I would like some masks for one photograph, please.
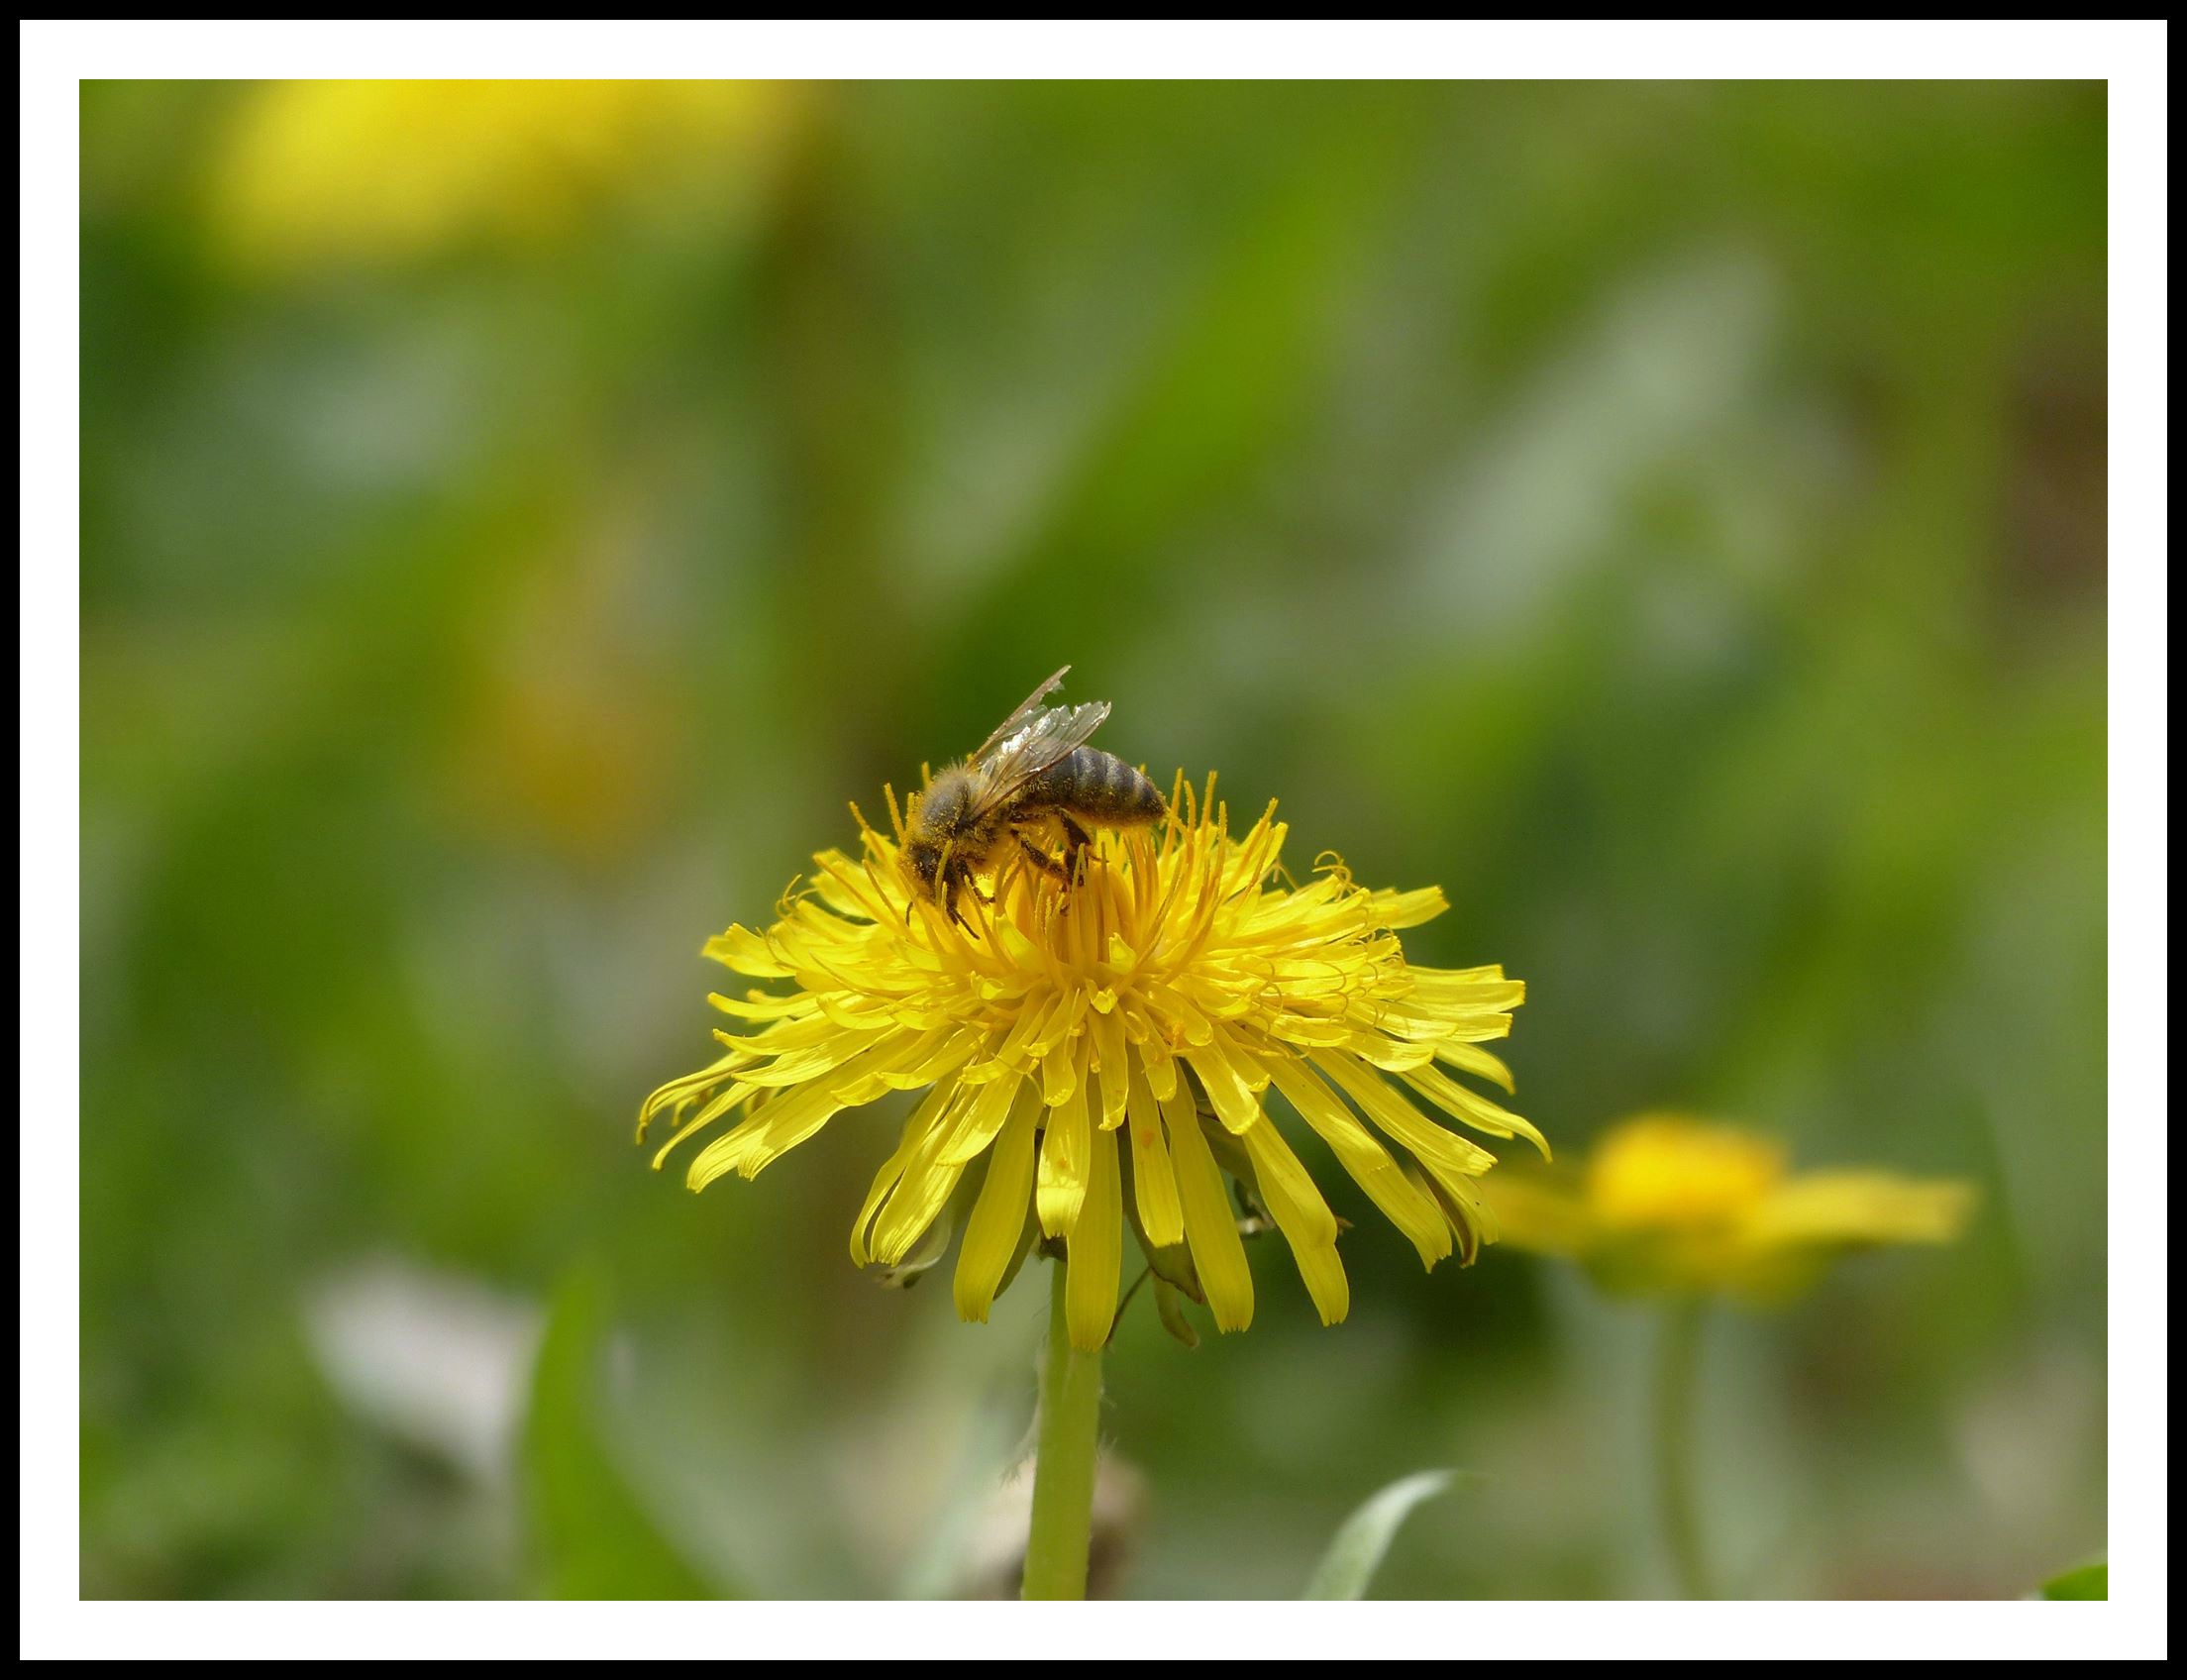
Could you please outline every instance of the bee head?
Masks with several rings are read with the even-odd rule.
[[[954,766],[941,773],[916,798],[908,815],[908,830],[900,856],[901,866],[916,889],[929,898],[939,900],[952,850],[962,854],[973,831],[978,825],[978,790],[974,779],[963,766]]]
[[[926,833],[916,833],[907,839],[900,853],[900,863],[909,881],[918,892],[930,898],[938,897],[938,881],[944,849],[941,842]]]

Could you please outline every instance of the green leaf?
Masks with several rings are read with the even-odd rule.
[[[1301,1597],[1309,1600],[1355,1600],[1361,1598],[1406,1516],[1419,1504],[1444,1492],[1455,1478],[1450,1470],[1434,1470],[1409,1475],[1388,1486],[1361,1505],[1340,1527]]]
[[[2081,1565],[2058,1574],[2042,1584],[2038,1596],[2045,1600],[2108,1600],[2108,1561],[2099,1560]]]
[[[545,1596],[569,1599],[687,1599],[720,1597],[672,1546],[634,1493],[614,1452],[600,1393],[600,1358],[610,1320],[607,1287],[595,1273],[582,1269],[568,1277],[557,1293],[537,1359],[520,1459],[525,1518]]]

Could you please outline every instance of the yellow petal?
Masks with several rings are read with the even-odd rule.
[[[1435,1046],[1437,1056],[1463,1071],[1491,1081],[1508,1094],[1515,1093],[1515,1081],[1509,1066],[1499,1057],[1473,1044],[1447,1040]]]
[[[640,1106],[637,1141],[644,1142],[652,1120],[665,1109],[679,1109],[699,1096],[719,1085],[726,1076],[750,1058],[734,1049],[731,1053],[693,1074],[671,1081],[655,1090]]]
[[[892,1066],[879,1070],[874,1077],[877,1097],[882,1090],[918,1090],[966,1065],[984,1041],[978,1032],[953,1030],[945,1025],[932,1029],[916,1049],[908,1052]]]
[[[762,936],[740,925],[732,925],[727,931],[708,940],[703,949],[704,955],[752,978],[786,978],[793,972],[779,960]]]
[[[1551,1156],[1546,1139],[1530,1122],[1458,1084],[1430,1065],[1406,1071],[1400,1076],[1414,1090],[1474,1129],[1496,1136],[1519,1136],[1532,1143],[1545,1160]],[[1454,1047],[1445,1045],[1437,1052],[1447,1057]]]
[[[1401,929],[1420,924],[1442,914],[1449,906],[1440,887],[1429,887],[1408,892],[1379,891],[1370,895],[1371,912],[1378,923],[1388,928]]]
[[[995,1053],[995,1059],[1010,1067],[1024,1071],[1030,1068],[1031,1059],[1027,1046],[1056,1010],[1063,1008],[1063,1000],[1060,996],[1045,1004],[1036,1004],[1030,993],[1018,998],[1014,1021]]]
[[[1292,1249],[1297,1264],[1324,1325],[1340,1321],[1348,1311],[1348,1285],[1335,1245],[1337,1226],[1333,1215],[1305,1170],[1272,1121],[1264,1118],[1240,1137],[1253,1163],[1261,1194]]]
[[[1187,1241],[1218,1330],[1241,1330],[1251,1323],[1254,1291],[1250,1271],[1221,1176],[1188,1096],[1181,1085],[1171,1099],[1162,1103],[1178,1185]]]
[[[1205,1046],[1187,1050],[1186,1057],[1207,1094],[1215,1114],[1228,1131],[1242,1133],[1260,1117],[1261,1109],[1250,1079],[1256,1075],[1264,1086],[1267,1077],[1237,1054],[1221,1032],[1215,1032]]]
[[[1104,1129],[1113,1129],[1121,1123],[1125,1112],[1128,1086],[1126,1049],[1122,1021],[1114,1011],[1091,1013],[1088,1018],[1099,1078],[1100,1105],[1100,1123]]]
[[[977,1095],[960,1115],[951,1135],[944,1141],[942,1159],[961,1165],[968,1163],[989,1146],[1003,1124],[1024,1082],[1017,1072],[1006,1069],[1001,1076],[977,1088]]]
[[[1288,1061],[1271,1061],[1273,1081],[1387,1218],[1410,1240],[1428,1268],[1451,1253],[1450,1227],[1437,1204],[1408,1180],[1398,1162],[1308,1068]]]
[[[1762,1247],[1813,1244],[1945,1243],[1957,1239],[1977,1197],[1973,1185],[1955,1181],[1917,1181],[1878,1171],[1836,1170],[1802,1174],[1791,1179],[1752,1213],[1744,1233],[1748,1241]]]
[[[1089,1006],[1089,996],[1083,988],[1072,988],[1061,996],[1055,1008],[1045,1021],[1040,1032],[1033,1037],[1028,1046],[1029,1053],[1042,1059],[1074,1035]]]
[[[1067,1322],[1074,1347],[1084,1351],[1097,1350],[1107,1341],[1115,1316],[1120,1274],[1122,1231],[1119,1175],[1114,1132],[1099,1129],[1092,1134],[1090,1172],[1084,1204],[1071,1230],[1067,1251],[1066,1302]]]
[[[1377,1074],[1343,1052],[1316,1052],[1311,1058],[1315,1066],[1325,1073],[1377,1125],[1422,1161],[1439,1179],[1477,1177],[1494,1165],[1495,1156],[1431,1121]]]
[[[1483,1003],[1500,1010],[1517,1006],[1525,998],[1525,983],[1506,978],[1501,965],[1489,965],[1463,970],[1447,970],[1409,965],[1406,971],[1411,995],[1441,1007],[1468,1007]]]
[[[810,1016],[818,1007],[816,1000],[808,994],[775,995],[752,988],[744,998],[731,998],[721,994],[709,994],[707,1001],[718,1010],[745,1019],[765,1021]]]
[[[715,1139],[694,1157],[686,1173],[686,1185],[695,1192],[732,1170],[752,1179],[767,1165],[815,1132],[846,1104],[828,1084],[816,1084],[787,1094],[767,1104],[723,1136]]]
[[[1177,1062],[1169,1046],[1157,1037],[1149,1040],[1142,1048],[1141,1054],[1150,1090],[1159,1101],[1167,1102],[1175,1093],[1178,1081]]]
[[[756,1095],[758,1088],[738,1082],[714,1097],[689,1120],[680,1125],[656,1153],[652,1163],[653,1170],[660,1171],[669,1156],[683,1141],[697,1131],[711,1124],[724,1113]]]
[[[1016,1254],[1030,1207],[1036,1122],[1042,1108],[1036,1088],[1023,1084],[989,1152],[986,1175],[963,1237],[953,1287],[956,1309],[965,1320],[986,1322],[999,1282]]]
[[[892,1024],[854,1032],[835,1028],[822,1042],[810,1048],[781,1053],[768,1063],[744,1069],[739,1076],[752,1084],[773,1087],[787,1087],[824,1079],[839,1069],[857,1064],[863,1071],[886,1058],[866,1057],[861,1053],[878,1046],[893,1051],[909,1050],[917,1035],[901,1033]]]
[[[937,1122],[947,1123],[942,1119],[960,1094],[960,1088],[946,1081],[935,1088],[906,1120],[896,1149],[878,1171],[850,1237],[850,1251],[854,1264],[863,1266],[869,1263],[868,1238],[875,1215],[902,1176],[904,1170]]]
[[[876,1221],[872,1245],[874,1259],[886,1267],[899,1263],[934,1221],[963,1174],[963,1165],[940,1160],[946,1127],[934,1124],[915,1147],[899,1181]]]
[[[1135,1208],[1149,1240],[1158,1247],[1172,1246],[1184,1240],[1184,1223],[1175,1174],[1166,1142],[1159,1108],[1144,1074],[1135,1067],[1130,1077],[1128,1095],[1129,1131],[1132,1140]]]
[[[1074,1077],[1067,1098],[1049,1109],[1039,1160],[1036,1206],[1043,1233],[1052,1236],[1069,1234],[1078,1218],[1087,1193],[1090,1135],[1089,1100],[1085,1079]]]
[[[1049,1107],[1057,1107],[1082,1091],[1086,1041],[1083,1037],[1059,1044],[1042,1056],[1040,1063],[1045,1102]]]

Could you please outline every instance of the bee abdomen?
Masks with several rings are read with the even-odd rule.
[[[1166,802],[1156,786],[1135,768],[1097,748],[1081,745],[1027,785],[1019,800],[1023,805],[1057,808],[1112,826],[1126,826],[1157,821],[1166,813]]]

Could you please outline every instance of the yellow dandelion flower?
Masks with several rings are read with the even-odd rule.
[[[1081,1350],[1105,1343],[1117,1310],[1127,1222],[1142,1247],[1174,1329],[1176,1293],[1204,1304],[1225,1332],[1250,1323],[1255,1295],[1241,1234],[1271,1223],[1285,1238],[1324,1324],[1343,1319],[1350,1303],[1334,1215],[1269,1108],[1272,1092],[1330,1151],[1429,1266],[1455,1249],[1468,1263],[1496,1229],[1477,1187],[1496,1157],[1431,1117],[1415,1098],[1486,1135],[1544,1143],[1531,1124],[1453,1079],[1444,1067],[1511,1089],[1510,1071],[1482,1045],[1507,1035],[1525,989],[1496,966],[1450,971],[1408,964],[1397,933],[1444,910],[1441,891],[1366,891],[1332,860],[1304,887],[1278,883],[1286,829],[1270,807],[1241,839],[1230,836],[1210,780],[1203,797],[1180,785],[1162,829],[1097,835],[1075,883],[1009,863],[964,898],[961,924],[909,887],[898,860],[904,830],[892,796],[893,839],[860,822],[861,856],[820,852],[812,882],[764,933],[734,925],[704,950],[739,975],[786,987],[709,999],[745,1029],[715,1032],[727,1052],[705,1069],[663,1086],[643,1103],[639,1136],[662,1114],[678,1123],[654,1165],[694,1134],[736,1118],[689,1161],[692,1190],[733,1171],[750,1178],[840,1113],[897,1091],[923,1091],[851,1228],[852,1259],[890,1268],[933,1262],[961,1222],[954,1295],[961,1315],[978,1321],[1035,1247],[1063,1256],[1069,1334]]]
[[[668,175],[746,175],[793,124],[806,91],[795,84],[728,81],[317,80],[265,83],[246,93],[211,180],[214,221],[229,250],[248,264],[271,268],[418,257],[469,241],[507,242],[568,233],[605,194],[637,192]]]
[[[1813,1282],[1831,1258],[1858,1248],[1901,1243],[1941,1243],[1956,1239],[1973,1206],[1973,1187],[1954,1181],[1922,1181],[1866,1170],[1791,1174],[1782,1145],[1747,1131],[1669,1113],[1647,1113],[1622,1121],[1600,1139],[1578,1175],[1506,1175],[1488,1198],[1512,1245],[1578,1260],[1607,1287],[1619,1292],[1686,1294],[1726,1293],[1758,1301],[1779,1299]]]

